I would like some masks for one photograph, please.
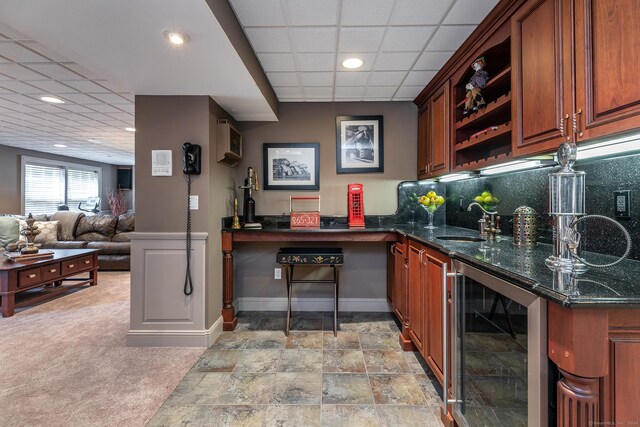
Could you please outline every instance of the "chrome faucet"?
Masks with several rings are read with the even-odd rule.
[[[480,236],[486,238],[493,239],[497,236],[501,234],[500,225],[500,217],[497,211],[488,211],[484,209],[484,207],[477,202],[473,202],[468,205],[467,211],[471,211],[473,206],[478,206],[483,213],[482,218],[478,220],[479,230]]]

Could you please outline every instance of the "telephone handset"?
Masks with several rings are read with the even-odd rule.
[[[201,149],[200,145],[187,142],[183,144],[183,173],[189,175],[199,175],[201,172]]]

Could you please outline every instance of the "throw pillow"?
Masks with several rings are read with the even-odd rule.
[[[57,235],[58,221],[35,221],[33,225],[37,226],[41,233],[36,236],[34,243],[38,244],[47,243],[53,243],[57,242]],[[20,231],[27,226],[26,221],[20,219],[19,224]],[[26,238],[20,234],[20,242],[26,243]]]
[[[16,243],[20,237],[19,232],[19,224],[17,219],[10,217],[0,217],[0,248],[4,247],[10,243]]]

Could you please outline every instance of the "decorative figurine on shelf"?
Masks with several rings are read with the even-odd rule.
[[[481,93],[481,91],[486,85],[489,79],[488,72],[484,71],[485,63],[484,57],[480,57],[473,62],[471,66],[475,71],[475,72],[465,87],[466,91],[467,89],[463,114],[467,115],[478,110],[480,108],[486,105],[486,103]]]
[[[239,221],[238,210],[238,202],[237,198],[234,198],[233,204],[234,208],[234,212],[232,225],[231,228],[235,230],[240,229],[241,229],[241,226]]]
[[[24,255],[29,254],[34,254],[38,253],[39,249],[35,246],[34,241],[37,235],[41,233],[37,226],[34,225],[35,220],[30,212],[26,220],[26,224],[19,233],[24,236],[28,244],[19,251]]]

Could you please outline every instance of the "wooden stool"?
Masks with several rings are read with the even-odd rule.
[[[286,327],[285,335],[289,336],[291,313],[291,304],[293,285],[297,283],[329,283],[334,285],[334,319],[333,324],[334,336],[337,336],[337,325],[339,282],[339,268],[343,263],[344,258],[342,248],[301,248],[292,247],[288,248],[281,248],[277,255],[276,260],[285,270],[288,300]],[[333,280],[328,279],[320,280],[318,279],[314,280],[294,279],[293,274],[295,265],[307,267],[333,267]]]

